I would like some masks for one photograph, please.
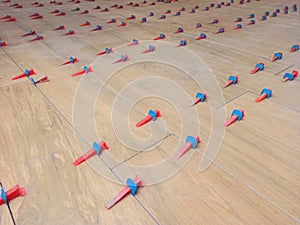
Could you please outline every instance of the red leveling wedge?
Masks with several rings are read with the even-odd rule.
[[[134,15],[129,16],[131,17],[126,18],[126,20],[131,20],[136,19],[136,16]]]
[[[74,35],[75,34],[75,30],[71,30],[71,28],[67,33],[63,34],[66,36],[70,35]]]
[[[6,204],[16,198],[21,196],[25,196],[26,195],[26,191],[25,188],[20,188],[20,186],[19,185],[15,185],[14,187],[10,189],[6,192],[5,193],[3,186],[2,188],[0,201],[0,205]]]
[[[55,10],[50,12],[50,14],[53,14],[60,13],[60,10],[56,9]]]
[[[87,73],[92,72],[92,68],[90,67],[84,66],[83,69],[71,75],[72,76],[78,76],[84,74],[89,74]]]
[[[294,45],[293,45],[290,50],[290,52],[300,51],[299,50],[299,44],[297,45],[298,44]]]
[[[67,14],[64,12],[59,12],[61,13],[54,15],[57,16],[65,16]]]
[[[12,78],[12,80],[16,80],[21,78],[25,78],[24,77],[36,74],[34,70],[32,69],[28,69],[30,70],[26,69],[25,72],[19,75]]]
[[[271,61],[272,61],[272,62],[277,60],[281,60],[283,56],[283,53],[281,52],[277,52],[275,53],[274,54],[274,55]]]
[[[74,162],[73,163],[74,166],[78,166],[79,165],[90,158],[96,155],[96,153],[99,157],[101,153],[104,150],[108,150],[109,148],[105,142],[103,141],[102,140],[99,144],[96,142],[93,143],[93,148],[91,149],[83,155],[81,156]]]
[[[97,25],[96,28],[95,28],[90,31],[97,31],[102,30],[102,26],[101,25]]]
[[[19,188],[19,185],[17,185],[11,189],[9,191],[5,192],[4,188],[1,182],[0,181],[1,190],[0,201],[0,205],[4,204],[5,203],[9,211],[11,218],[13,222],[13,224],[16,224],[13,214],[10,207],[10,203],[9,202],[15,198],[19,197],[20,196],[25,196],[26,194],[26,192],[24,188]]]
[[[78,58],[70,56],[69,60],[61,64],[60,66],[67,65],[67,64],[74,63],[79,61]]]
[[[179,44],[175,47],[181,47],[182,45],[182,47],[187,45],[187,41],[185,40],[180,40]]]
[[[36,35],[36,37],[35,38],[28,41],[28,42],[32,42],[37,41],[44,40],[44,37],[42,36]]]
[[[166,14],[170,14],[171,12],[171,10],[167,10],[164,12],[165,16]]]
[[[176,153],[175,157],[178,159],[182,157],[186,152],[192,148],[195,149],[197,146],[199,142],[200,144],[200,140],[199,136],[195,135],[197,136],[187,136],[185,145]]]
[[[36,13],[34,13],[28,16],[31,17],[36,17],[40,15],[41,14],[34,12]]]
[[[4,20],[12,18],[12,16],[7,14],[6,16],[0,18],[0,20]]]
[[[22,37],[31,36],[32,35],[36,35],[36,31],[35,30],[31,30],[27,33],[22,35]]]
[[[64,25],[60,25],[54,29],[52,30],[54,31],[61,30],[65,29],[65,26]]]
[[[147,116],[135,125],[137,126],[135,127],[139,127],[142,126],[147,123],[151,121],[151,120],[155,121],[157,117],[160,117],[161,115],[159,110],[154,110],[156,111],[150,110],[149,109],[148,115],[149,116]]]
[[[112,19],[106,23],[108,24],[115,23],[118,21],[114,18],[110,18]]]
[[[14,7],[16,9],[23,8],[23,6],[18,4]]]
[[[211,22],[208,24],[215,24],[219,23],[219,19],[217,19],[219,18],[215,19]]]
[[[184,29],[182,27],[178,27],[176,31],[173,33],[176,34],[184,32]]]
[[[285,73],[282,80],[284,82],[289,81],[287,80],[291,81],[298,76],[298,71],[297,70],[293,70],[292,73]]]
[[[33,20],[43,19],[43,15],[39,14],[41,15],[38,15],[34,17],[30,18]]]
[[[153,39],[154,40],[159,40],[167,38],[166,37],[166,35],[162,33],[161,34]]]
[[[147,49],[142,52],[143,54],[155,51],[156,50],[155,46],[149,45],[148,48],[149,49]]]
[[[223,88],[225,88],[233,84],[234,85],[238,83],[238,78],[240,77],[236,76],[229,76],[228,81],[228,82],[224,84]]]
[[[243,28],[242,27],[242,25],[241,24],[237,24],[235,28],[233,29],[236,30]]]
[[[230,118],[225,122],[225,127],[228,127],[229,126],[237,120],[240,121],[244,116],[244,110],[240,109],[240,110],[238,109],[237,109],[233,110],[233,111]]]
[[[130,193],[134,196],[136,193],[138,188],[140,187],[144,187],[145,185],[143,181],[137,176],[134,179],[128,178],[126,182],[126,187],[124,188],[108,202],[105,206],[108,210],[109,209],[115,205],[127,195]]]
[[[16,20],[15,16],[13,19],[12,17],[6,20],[3,21],[5,22],[15,22]]]
[[[105,50],[98,53],[97,56],[107,54],[113,53],[113,51],[111,47],[107,48],[109,47],[106,47]]]
[[[84,10],[84,11],[79,14],[88,14],[89,12],[89,10]]]
[[[105,8],[100,11],[101,12],[109,12],[109,9],[107,8]]]
[[[256,72],[261,71],[264,69],[264,63],[259,63],[257,64],[256,64],[255,68],[249,73],[253,74],[256,73]]]
[[[88,21],[85,21],[85,23],[79,25],[82,26],[90,26],[92,24]]]
[[[129,60],[129,59],[128,55],[121,55],[121,58],[115,61],[114,64],[122,62],[125,62]]]
[[[133,39],[132,42],[127,45],[128,46],[133,46],[139,44],[139,40],[135,39]]]
[[[116,27],[123,27],[127,26],[127,23],[123,21]]]
[[[0,39],[0,47],[8,46],[6,45],[8,44],[4,41],[1,41]]]
[[[265,99],[266,98],[270,98],[272,95],[272,90],[267,88],[266,88],[262,89],[262,90],[259,97],[255,99],[255,102],[259,102]]]
[[[225,31],[225,29],[221,27],[222,28],[219,28],[217,32],[214,33],[217,34],[218,34],[226,32]]]
[[[193,27],[196,29],[203,27],[201,26],[203,25],[199,22]]]
[[[204,102],[207,98],[207,94],[204,92],[198,92],[196,95],[196,99],[192,105],[193,106],[200,102]]]
[[[200,33],[199,37],[195,38],[195,40],[207,39],[206,38],[206,34],[202,33]]]

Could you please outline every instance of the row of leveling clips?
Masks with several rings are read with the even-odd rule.
[[[280,13],[281,10],[278,7],[271,15],[269,11],[265,11],[264,15],[262,15],[260,21],[264,21],[267,20],[268,16],[273,17],[277,17],[278,13]],[[252,12],[247,19],[252,19],[246,24],[249,25],[254,25],[256,23],[254,19],[255,17],[255,16]],[[289,7],[287,6],[286,5],[283,9],[283,14],[285,15],[289,13]],[[292,12],[296,12],[297,10],[297,4],[293,4],[292,8]],[[234,29],[235,30],[241,29],[242,27],[242,25],[241,24],[237,24]],[[240,17],[239,17],[233,22],[241,22],[244,20]]]
[[[12,80],[16,80],[24,77],[28,77],[35,74],[34,69],[29,69],[31,70],[26,69],[23,73],[12,78]],[[282,80],[285,81],[291,81],[296,77],[298,76],[298,71],[294,70],[293,69],[292,73],[285,73]],[[71,76],[77,76],[85,74],[92,72],[92,68],[84,65],[83,69],[80,70],[72,74]],[[227,83],[223,85],[223,89],[233,84],[234,85],[238,83],[239,77],[237,76],[229,76],[228,81]],[[258,63],[255,68],[251,71],[251,74],[256,73],[257,71],[261,71],[265,68],[263,63]],[[63,62],[65,63],[60,64],[61,66],[66,65],[71,63],[75,63],[79,61],[78,58],[74,57],[71,56],[68,61]],[[36,81],[32,78],[31,79],[34,84],[47,82],[49,80],[47,76],[45,76]],[[113,63],[125,62],[129,60],[129,57],[126,55],[122,55],[120,59],[117,60]],[[105,50],[97,54],[97,55],[101,55],[108,54],[113,52],[112,48],[106,48]],[[155,51],[156,48],[154,46],[150,45],[147,49],[142,52],[142,53],[146,53]],[[281,59],[282,55],[282,53],[275,53],[273,58],[272,61],[279,60]],[[295,51],[299,50],[299,45],[293,45],[290,51],[292,52]],[[128,44],[128,46],[134,45],[138,43],[138,40],[134,39],[132,43]],[[178,46],[182,46],[186,45],[186,43],[183,39]],[[7,44],[4,41],[5,45]],[[1,44],[4,42],[0,42]]]
[[[91,67],[89,67],[85,66],[83,69],[71,75],[74,76],[81,75],[92,71]],[[228,79],[228,83],[227,83],[223,86],[226,87],[232,84],[236,84],[238,81],[238,77],[236,76],[230,76]],[[251,72],[251,74],[253,74],[264,69],[264,63],[257,63],[255,67]],[[120,59],[117,60],[113,63],[127,62],[129,59],[128,55],[121,55]],[[98,56],[101,55],[113,53],[112,47],[108,48],[109,47],[102,51],[97,54]],[[281,60],[283,54],[280,52],[276,52],[273,57],[271,61]],[[147,49],[141,52],[144,54],[150,52],[154,52],[156,50],[155,46],[151,45],[149,45]],[[187,45],[187,41],[185,40],[180,40],[179,44],[175,47],[185,46]],[[290,50],[290,52],[298,51],[299,49],[299,45],[293,45]],[[127,46],[131,46],[139,44],[139,42],[137,39],[133,39],[132,42],[127,45]],[[165,34],[161,34],[157,37],[153,39],[155,40],[163,39],[165,38]],[[291,73],[293,74],[292,78],[296,77],[298,75],[296,70]],[[287,81],[286,76],[285,74],[282,81]],[[74,63],[74,62],[75,61],[70,59],[71,60],[66,63]],[[199,38],[200,40],[204,37],[200,36]],[[76,59],[75,63],[77,60],[77,57]],[[205,35],[204,38],[206,37]]]
[[[81,70],[71,75],[72,76],[76,76],[86,74],[90,72],[92,72],[92,68],[87,66],[84,66]],[[98,53],[97,52],[97,56],[113,53],[113,51],[111,47],[109,48],[107,47],[102,51]],[[128,55],[121,55],[121,57],[117,60],[112,63],[114,64],[128,61],[129,59]],[[144,50],[140,53],[144,54],[148,53],[153,52],[156,50],[156,47],[152,45],[149,45],[147,49]],[[181,40],[179,44],[175,47],[184,46],[187,44],[186,40]],[[129,46],[136,45],[140,42],[136,39],[132,39],[134,40],[132,42],[127,45]],[[70,60],[62,64],[63,65],[71,63],[77,62],[77,58],[76,57],[76,61],[72,60]]]
[[[287,73],[283,75],[283,81],[293,80],[298,75],[298,71],[294,70],[291,74]],[[84,66],[83,69],[72,74],[72,76],[76,76],[93,72],[91,67]],[[230,76],[227,83],[223,87],[227,87],[232,84],[237,84],[238,80],[238,76]],[[27,70],[23,73],[13,78],[15,80],[23,77],[28,76],[35,74],[32,68],[31,70]],[[255,67],[250,73],[253,74],[264,69],[264,63],[258,63]],[[271,61],[281,60],[283,56],[283,52],[276,52],[273,57]],[[123,55],[113,63],[125,62],[129,60],[128,55]],[[105,50],[98,53],[97,56],[101,55],[113,53],[112,47],[108,48],[105,48]],[[147,49],[141,52],[144,54],[155,51],[156,50],[155,46],[149,45]],[[49,81],[48,77],[46,76],[36,81],[31,79],[34,84],[41,83]],[[78,62],[77,58],[71,56],[68,61],[61,64],[62,65]],[[294,52],[299,51],[299,44],[291,45],[290,52]],[[139,44],[139,42],[137,39],[133,39],[127,46],[131,46]],[[182,39],[176,47],[185,46],[187,45],[187,41]],[[36,30],[30,30],[30,32],[22,35],[23,37],[36,34]],[[159,40],[164,39],[167,37],[163,34],[158,35],[160,36],[154,38],[153,40]],[[0,39],[0,47],[5,46],[8,44]],[[176,32],[183,32],[183,28],[178,28]],[[198,39],[206,38],[206,36],[202,37],[202,34]],[[29,41],[37,40],[38,38],[33,39]]]

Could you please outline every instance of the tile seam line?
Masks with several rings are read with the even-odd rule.
[[[38,86],[35,86],[35,87],[46,100],[55,110],[71,127],[81,138],[91,149],[92,147],[88,142],[86,138],[80,133],[66,117],[63,113],[50,99]],[[154,217],[154,216],[146,207],[141,201],[136,198],[134,198],[135,200],[145,211],[154,221],[156,224],[160,225],[159,221]],[[104,159],[101,156],[99,157],[105,165],[120,182],[121,183],[124,185],[124,184],[120,177],[112,170]],[[4,49],[2,49],[9,57],[19,69],[23,72],[25,72],[23,70],[13,59]],[[30,80],[28,77],[26,78],[29,80]]]
[[[238,95],[230,99],[226,102],[225,103],[220,105],[215,108],[215,110],[217,110],[225,106],[235,100],[248,93],[249,93],[249,90],[247,90]]]
[[[268,203],[272,206],[276,208],[292,220],[298,224],[300,224],[300,220],[296,217],[292,215],[284,209],[279,206],[272,201],[268,198],[259,192],[254,188],[249,185],[244,181],[243,180],[238,178],[238,177],[228,170],[226,169],[218,163],[212,160],[200,151],[201,150],[196,149],[196,151],[200,153],[200,155],[208,160],[225,173],[227,174],[239,183],[246,188],[251,191],[263,200]]]
[[[267,132],[255,127],[248,123],[244,121],[241,121],[242,123],[246,125],[252,129],[254,129],[263,134],[275,140],[276,140],[282,144],[293,149],[298,152],[300,152],[299,148],[298,148],[292,144],[286,142],[282,140],[267,133]]]
[[[117,168],[124,163],[132,159],[140,154],[144,152],[148,149],[152,147],[162,141],[173,135],[174,134],[169,133],[167,134],[163,137],[161,138],[157,141],[153,143],[148,146],[147,146],[141,150],[131,155],[119,163],[118,163],[111,168],[113,170]]]
[[[274,76],[277,76],[283,72],[287,70],[295,65],[293,62],[292,64],[291,64],[287,66],[283,69],[278,72],[275,73]]]
[[[213,106],[217,108],[214,109],[217,110],[225,106],[229,103],[230,103],[235,100],[241,97],[246,94],[250,93],[255,95],[259,96],[261,95],[257,93],[251,89],[246,88],[241,86],[240,88],[245,90],[245,91],[237,95],[230,99],[226,102],[222,104],[217,106],[215,105]],[[300,112],[300,109],[294,108],[282,103],[279,101],[272,99],[270,99],[270,101],[279,105],[283,107],[296,112]],[[300,81],[300,80],[296,80],[299,81]]]
[[[282,102],[272,99],[270,99],[270,101],[279,105],[282,107],[283,107],[296,112],[300,112],[300,109],[294,108],[282,103]],[[249,93],[259,96],[260,94],[257,93],[250,89],[247,89]]]

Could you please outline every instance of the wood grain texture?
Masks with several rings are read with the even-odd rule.
[[[83,1],[78,5],[82,10],[87,9],[91,12],[85,15],[70,11],[77,6],[65,0],[63,6],[54,6],[43,0],[45,6],[40,8],[30,7],[31,1],[21,2],[25,9],[15,9],[6,4],[0,2],[0,17],[10,13],[18,19],[13,23],[0,22],[0,37],[9,44],[0,49],[0,118],[0,180],[7,189],[17,183],[26,188],[27,196],[10,202],[17,224],[58,225],[81,224],[295,224],[300,224],[300,182],[299,77],[292,82],[280,82],[284,73],[300,69],[300,52],[289,53],[290,46],[300,42],[299,11],[291,12],[292,5],[299,2],[293,0],[255,1],[241,5],[236,4],[218,9],[202,10],[210,1],[180,1],[169,4],[156,2],[156,6],[143,5],[135,8],[126,6],[127,2],[98,1],[94,2]],[[216,83],[221,87],[230,75],[239,75],[239,84],[221,90],[225,99],[213,99],[216,87],[199,85],[177,65],[166,64],[158,61],[142,61],[129,65],[133,61],[144,56],[138,54],[147,48],[146,42],[164,32],[167,37],[164,41],[150,42],[158,49],[151,55],[158,56],[160,48],[169,44],[175,47],[181,39],[186,39],[188,44],[185,48],[201,57],[216,79]],[[207,147],[216,138],[212,132],[212,112],[225,110],[227,119],[234,108],[244,108],[246,117],[226,129],[221,148],[213,164],[203,172],[199,172],[199,164]],[[109,211],[105,207],[105,203],[121,190],[127,178],[140,173],[147,186],[139,189],[136,197],[128,196]],[[95,157],[78,167],[72,165],[73,161],[90,148],[92,141],[105,140],[110,147],[100,158]],[[185,136],[199,134],[201,142],[196,150],[189,151],[181,160],[188,160],[184,166],[172,156],[185,143]],[[27,68],[34,68],[37,78],[48,75],[50,82],[34,87],[27,78],[12,82],[12,77],[22,72]],[[138,129],[134,124],[147,115],[149,109],[160,109],[163,116]],[[86,81],[88,89],[80,90],[81,77],[70,77],[72,73],[82,69],[86,64],[94,69]],[[258,21],[265,11],[273,11],[287,5],[290,9],[289,14]],[[172,82],[161,88],[156,82],[146,82],[142,85],[130,88],[131,84],[150,77]],[[272,88],[274,96],[259,103],[253,101],[264,87]],[[91,90],[103,88],[94,103],[93,115],[86,107]],[[20,37],[32,29],[44,36],[44,41],[27,43],[32,37]],[[12,225],[7,208],[2,206],[0,210],[0,225]],[[196,92],[205,91],[209,94],[206,102],[190,107],[195,98]],[[129,54],[129,61],[121,68],[111,64],[123,54]],[[82,116],[74,119],[75,95],[80,91],[79,106],[82,110]],[[86,116],[93,116],[96,134],[83,123]],[[249,75],[257,62],[265,62],[264,71]],[[138,19],[129,21],[127,27],[117,28],[118,24],[134,13]],[[166,170],[143,171],[161,162],[166,162]],[[59,67],[70,56],[78,57],[79,63]],[[155,95],[147,96],[150,88],[159,90],[161,95],[173,95],[168,99]],[[48,13],[57,7],[68,15],[60,18]],[[272,55],[279,50],[284,53],[282,61],[271,62]],[[242,30],[234,31],[234,21],[238,17],[243,17]],[[33,21],[27,16],[37,11],[44,15],[44,19]],[[110,71],[100,63],[116,68],[107,81],[101,78]],[[113,47],[114,53],[102,56],[95,56],[107,47]],[[97,4],[111,9],[109,13],[102,13],[93,9]],[[246,25],[250,13],[255,13],[256,24],[251,26]],[[118,133],[129,135],[130,146],[124,144]],[[123,48],[135,38],[141,41],[140,45]],[[173,12],[164,20],[157,20],[168,8]],[[119,10],[109,8],[113,3],[123,4],[125,9]],[[195,113],[197,119],[182,116],[181,111]],[[181,16],[171,16],[183,6],[187,9]],[[193,40],[202,32],[207,35],[207,39],[198,41]],[[114,124],[115,120],[128,121],[128,127]],[[90,32],[98,23],[104,27],[102,31]],[[64,24],[67,30],[51,31],[60,24]],[[75,36],[63,36],[69,29],[76,30]],[[188,13],[197,3],[200,7],[194,15]],[[225,28],[225,34],[214,34],[220,26]],[[185,33],[173,34],[178,27],[184,27]],[[145,96],[131,106],[134,96]],[[117,24],[105,24],[113,17],[117,19]],[[91,22],[91,27],[79,27],[87,20]],[[219,24],[208,25],[214,18],[219,18]],[[171,49],[167,55],[171,58],[178,49]],[[187,124],[188,132],[182,130],[182,121]],[[193,28],[200,21],[204,26],[199,29]],[[142,17],[147,17],[147,23],[138,23]],[[184,91],[184,95],[176,91],[177,86]],[[180,169],[171,175],[169,169]],[[75,132],[75,124],[83,128]],[[152,181],[160,178],[160,182],[153,184]],[[156,16],[148,17],[150,11]]]

